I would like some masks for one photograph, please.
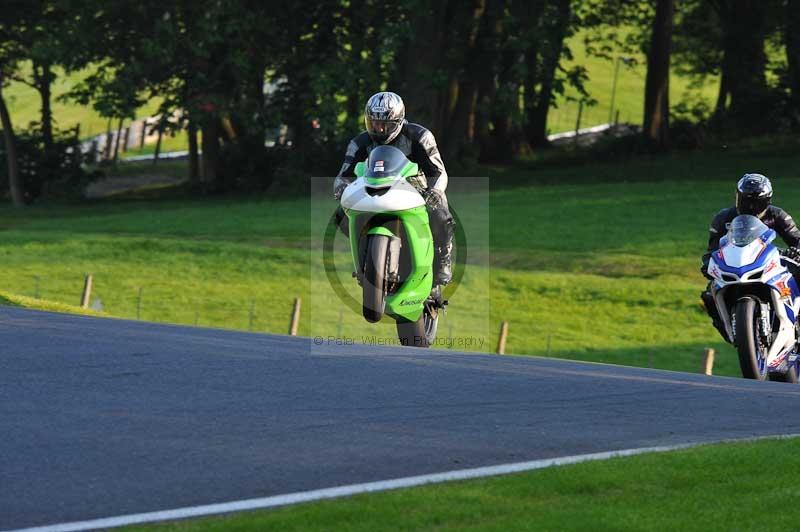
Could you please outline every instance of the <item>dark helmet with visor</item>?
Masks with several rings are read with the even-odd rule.
[[[405,119],[405,107],[400,96],[392,92],[379,92],[370,97],[365,107],[365,127],[372,140],[379,144],[387,144],[393,141],[401,132]]]
[[[762,174],[748,173],[743,176],[737,184],[736,203],[737,210],[740,215],[745,214],[752,215],[758,217],[762,216],[771,203],[773,192],[772,186],[768,178]]]

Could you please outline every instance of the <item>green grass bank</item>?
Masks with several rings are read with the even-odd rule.
[[[342,530],[356,531],[393,530],[512,530],[567,531],[673,530],[707,532],[736,530],[779,531],[796,529],[796,518],[780,501],[791,500],[798,488],[795,472],[800,465],[797,439],[704,446],[686,450],[584,463],[489,479],[434,485],[301,505],[268,511],[242,513],[231,516],[130,528],[125,530],[160,531]]]

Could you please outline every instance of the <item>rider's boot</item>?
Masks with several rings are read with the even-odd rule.
[[[714,299],[709,290],[706,290],[701,293],[701,299],[708,314],[712,318],[712,323],[722,337],[724,341],[728,342],[729,340],[728,336],[721,318],[718,313]]]
[[[453,242],[449,242],[446,244],[436,248],[436,253],[434,256],[434,269],[433,284],[443,286],[450,282],[453,278]]]
[[[434,285],[444,286],[450,282],[452,278],[452,259],[455,235],[455,223],[445,199],[441,204],[429,210],[431,217],[431,229],[433,234],[435,250],[433,269],[434,269]]]
[[[438,285],[443,286],[449,283],[452,279],[452,255],[453,243],[451,239],[443,245],[436,248],[434,260],[434,285]]]

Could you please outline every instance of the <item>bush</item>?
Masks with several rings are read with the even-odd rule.
[[[16,144],[19,170],[25,201],[31,203],[41,198],[80,198],[85,186],[102,174],[97,172],[89,173],[84,168],[85,157],[81,150],[80,142],[73,133],[55,133],[50,154],[46,153],[43,135],[36,125],[32,124],[31,128],[16,135]],[[4,190],[8,190],[8,169],[4,142],[0,144],[0,181]]]

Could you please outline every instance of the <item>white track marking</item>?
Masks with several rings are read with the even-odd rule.
[[[34,527],[0,532],[68,532],[103,529],[139,524],[216,515],[248,510],[263,509],[294,504],[438,483],[464,480],[523,472],[557,466],[651,453],[667,452],[720,443],[751,442],[761,440],[799,438],[800,434],[788,434],[713,441],[628,449],[544,459],[415,476],[314,490],[267,497],[159,511]]]

